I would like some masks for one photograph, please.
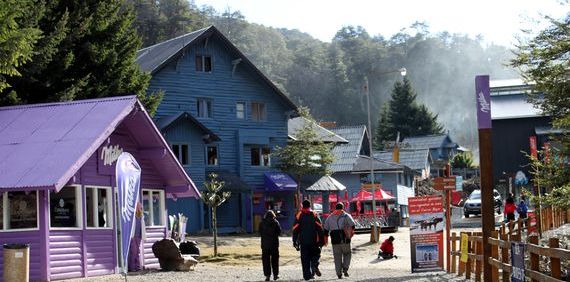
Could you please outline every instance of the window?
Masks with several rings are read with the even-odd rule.
[[[207,118],[212,118],[212,101],[209,99],[199,99],[201,98],[197,99],[197,109],[198,117]]]
[[[164,201],[164,191],[158,190],[151,190],[143,189],[143,208],[145,224],[147,226],[164,226],[165,219],[164,212],[165,208]]]
[[[216,146],[207,146],[206,151],[206,158],[207,156],[206,163],[208,165],[218,165],[218,147]]]
[[[38,228],[38,218],[37,214],[38,210],[38,202],[37,191],[17,191],[15,192],[10,192],[0,193],[0,230],[32,229]]]
[[[189,148],[189,144],[172,144],[171,147],[174,154],[182,165],[186,165],[190,164]]]
[[[236,118],[239,119],[245,119],[245,102],[237,102],[236,105]]]
[[[69,186],[62,188],[58,193],[50,193],[50,226],[56,228],[77,228],[81,227],[81,212],[80,214],[81,207],[79,186]]]
[[[203,72],[211,72],[212,70],[212,61],[211,56],[207,55],[197,55],[196,58],[196,71]]]
[[[251,103],[252,113],[252,119],[255,121],[262,121],[266,119],[266,113],[265,104],[263,103],[253,102]]]
[[[251,149],[251,165],[254,166],[270,166],[270,148],[266,147],[255,147]]]
[[[86,187],[86,198],[87,228],[112,228],[112,212],[110,203],[112,202],[112,196],[110,188],[104,188]]]

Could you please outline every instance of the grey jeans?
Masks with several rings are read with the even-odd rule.
[[[346,271],[349,269],[351,258],[351,247],[350,243],[346,243],[342,244],[333,244],[332,247],[336,273],[338,275],[342,275],[342,271]]]

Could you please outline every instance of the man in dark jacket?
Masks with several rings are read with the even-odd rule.
[[[273,269],[273,276],[274,280],[278,280],[279,268],[279,236],[281,233],[281,228],[279,223],[276,219],[273,211],[268,210],[265,215],[259,226],[259,232],[261,236],[262,260],[264,276],[266,277],[265,281],[269,281]]]
[[[320,258],[321,248],[324,244],[324,233],[321,221],[315,212],[311,211],[311,204],[308,200],[304,200],[302,204],[302,210],[295,215],[295,223],[293,227],[293,244],[295,248],[301,252],[301,260],[303,273],[303,277],[306,281],[312,279],[314,275],[321,276],[321,273],[318,267]]]

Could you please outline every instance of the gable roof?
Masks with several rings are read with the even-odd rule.
[[[390,161],[381,160],[374,158],[371,159],[369,156],[365,156],[359,155],[356,160],[353,167],[352,172],[369,172],[371,165],[374,171],[403,171],[407,168],[403,165]]]
[[[49,189],[59,191],[76,173],[117,128],[123,125],[127,127],[140,147],[151,149],[163,149],[169,147],[147,113],[135,96],[116,97],[68,102],[4,107],[0,108],[0,180],[0,189],[23,190]],[[199,193],[191,180],[180,165],[170,150],[166,149],[166,156],[153,160],[157,172],[162,175],[167,185],[167,192],[181,193],[190,191],[194,197],[199,197]]]
[[[318,191],[322,192],[335,191],[342,191],[346,190],[346,186],[341,183],[332,177],[328,175],[324,175],[317,181],[309,187],[304,190],[308,191],[312,191],[314,192]]]
[[[401,143],[407,143],[411,148],[416,149],[434,149],[443,147],[448,148],[453,148],[457,147],[457,143],[456,145],[447,134],[439,134],[437,135],[415,136],[405,138]]]
[[[214,36],[222,41],[229,49],[237,54],[239,58],[257,74],[269,87],[273,89],[290,108],[296,111],[298,107],[260,70],[228,39],[214,26],[210,26],[157,44],[142,49],[137,52],[136,60],[142,70],[153,74],[157,72],[169,63],[179,57],[186,48],[198,43],[207,38]]]
[[[176,114],[168,116],[165,116],[157,120],[156,123],[158,127],[161,131],[165,131],[176,122],[182,120],[186,119],[197,126],[201,130],[208,136],[203,139],[208,139],[208,142],[215,141],[221,141],[218,135],[217,135],[212,131],[200,122],[189,113],[187,112],[181,112]]]
[[[330,130],[346,139],[349,142],[345,144],[337,144],[332,150],[335,160],[330,166],[331,171],[334,173],[339,172],[351,172],[354,164],[360,153],[364,139],[367,133],[366,126],[362,125],[357,126],[345,126],[333,128]]]
[[[298,130],[302,129],[306,123],[310,123],[322,141],[326,143],[345,143],[343,144],[350,143],[346,139],[323,127],[318,124],[303,117],[296,117],[288,120],[288,138],[295,140],[295,136]]]
[[[419,170],[424,169],[427,162],[429,165],[429,161],[431,156],[429,153],[429,149],[415,149],[417,150],[409,149],[403,149],[405,150],[400,149],[400,157],[399,155],[400,164],[404,165],[414,170]],[[389,151],[384,151],[382,152],[375,152],[374,157],[380,160],[388,161],[392,161],[393,156],[393,152]]]

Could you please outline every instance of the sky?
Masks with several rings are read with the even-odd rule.
[[[570,3],[563,0],[425,0],[395,0],[391,1],[379,0],[264,0],[193,0],[197,6],[208,5],[213,6],[218,12],[225,11],[229,7],[231,11],[239,10],[245,17],[247,21],[277,28],[297,29],[323,41],[329,42],[341,27],[351,25],[364,27],[370,35],[381,35],[388,38],[417,21],[428,23],[430,33],[445,31],[452,33],[466,34],[472,37],[482,35],[486,42],[511,47],[518,42],[516,38],[521,36],[521,29],[538,29],[546,27],[545,23],[536,22],[545,14],[558,19],[570,11]]]

